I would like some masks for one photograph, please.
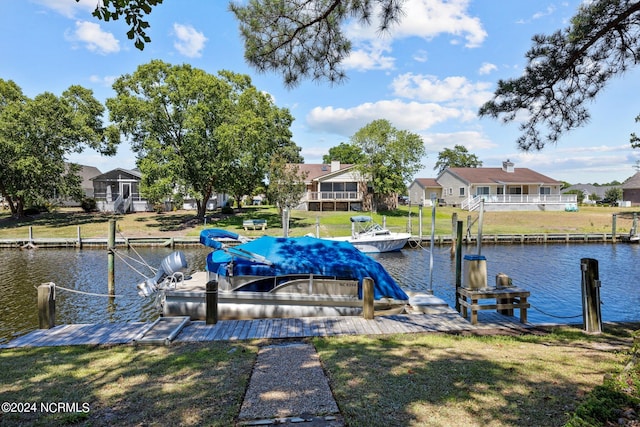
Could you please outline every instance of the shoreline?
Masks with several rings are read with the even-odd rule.
[[[482,236],[482,244],[535,244],[558,243],[630,243],[627,235],[614,235],[610,233],[534,233],[530,234],[486,234]],[[94,249],[103,249],[108,247],[108,238],[83,238],[79,236],[75,238],[18,238],[0,239],[0,249],[58,249],[62,248],[77,249],[89,248]],[[115,241],[116,247],[147,247],[160,246],[173,248],[200,245],[199,237],[190,236],[150,237],[117,237]],[[431,243],[431,236],[412,236],[404,249],[410,249]],[[438,245],[453,245],[455,239],[450,235],[435,235],[433,244]],[[478,243],[477,235],[463,238],[463,245],[474,245]],[[224,243],[233,244],[238,242],[232,240]],[[252,239],[260,236],[246,236]]]

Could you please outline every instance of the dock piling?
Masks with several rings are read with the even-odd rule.
[[[215,280],[211,280],[206,283],[206,293],[205,297],[206,307],[206,324],[216,324],[218,320],[218,282]]]
[[[107,248],[108,256],[108,291],[109,295],[115,295],[115,256],[114,252],[115,248],[116,224],[116,220],[112,218],[109,222],[108,249]]]
[[[364,319],[370,320],[374,318],[374,283],[373,279],[369,277],[365,277],[363,280],[363,315]]]
[[[38,309],[39,329],[52,329],[55,325],[55,284],[51,282],[47,283],[44,283],[38,286],[37,291],[38,289],[37,301]]]
[[[601,283],[599,279],[598,262],[596,259],[588,258],[581,258],[582,284],[582,297],[583,311],[584,331],[591,333],[602,333],[602,326],[600,300],[600,287]]]

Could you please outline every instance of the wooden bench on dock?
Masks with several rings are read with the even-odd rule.
[[[261,219],[250,219],[248,220],[243,220],[243,227],[246,232],[249,228],[250,228],[254,230],[265,230],[267,226],[267,220]]]
[[[527,309],[531,307],[527,300],[531,292],[515,287],[480,289],[472,289],[461,287],[458,290],[460,306],[462,310],[462,317],[467,318],[470,309],[471,324],[477,324],[478,311],[483,310],[495,310],[501,314],[512,316],[514,315],[514,309],[520,309],[520,323],[527,323]],[[495,303],[479,303],[484,299],[495,300]]]

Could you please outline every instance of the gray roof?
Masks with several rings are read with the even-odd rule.
[[[637,172],[623,183],[621,187],[624,189],[636,189],[640,188],[640,172]]]

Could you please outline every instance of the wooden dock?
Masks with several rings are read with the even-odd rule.
[[[246,320],[225,320],[209,326],[203,321],[193,321],[182,327],[177,335],[170,340],[154,337],[157,341],[166,344],[173,343],[219,341],[232,341],[256,339],[278,339],[350,335],[379,335],[439,332],[450,332],[454,333],[467,331],[506,330],[513,332],[522,332],[535,325],[520,323],[517,318],[496,313],[481,313],[478,324],[473,325],[452,309],[450,312],[435,314],[410,314],[379,316],[369,320],[359,317],[342,316],[337,317],[281,318]],[[0,346],[5,349],[11,348],[80,345],[100,345],[133,344],[142,342],[145,335],[152,335],[153,322],[132,322],[125,323],[59,325],[50,329],[40,329],[27,334]]]
[[[610,233],[542,233],[540,234],[499,234],[482,236],[482,242],[489,244],[530,244],[553,243],[610,243],[628,241],[625,237],[620,235],[614,236]],[[108,248],[108,238],[70,238],[24,238],[0,239],[0,249],[17,249],[29,247],[42,248]],[[200,246],[199,237],[118,237],[115,242],[117,247],[163,246],[173,248],[177,247]],[[409,239],[407,248],[429,245],[432,237],[415,235]],[[453,241],[452,235],[435,235],[433,244],[440,245],[451,245]],[[463,240],[463,245],[477,245],[477,236],[471,236]],[[234,241],[224,242],[230,245],[238,243]]]

